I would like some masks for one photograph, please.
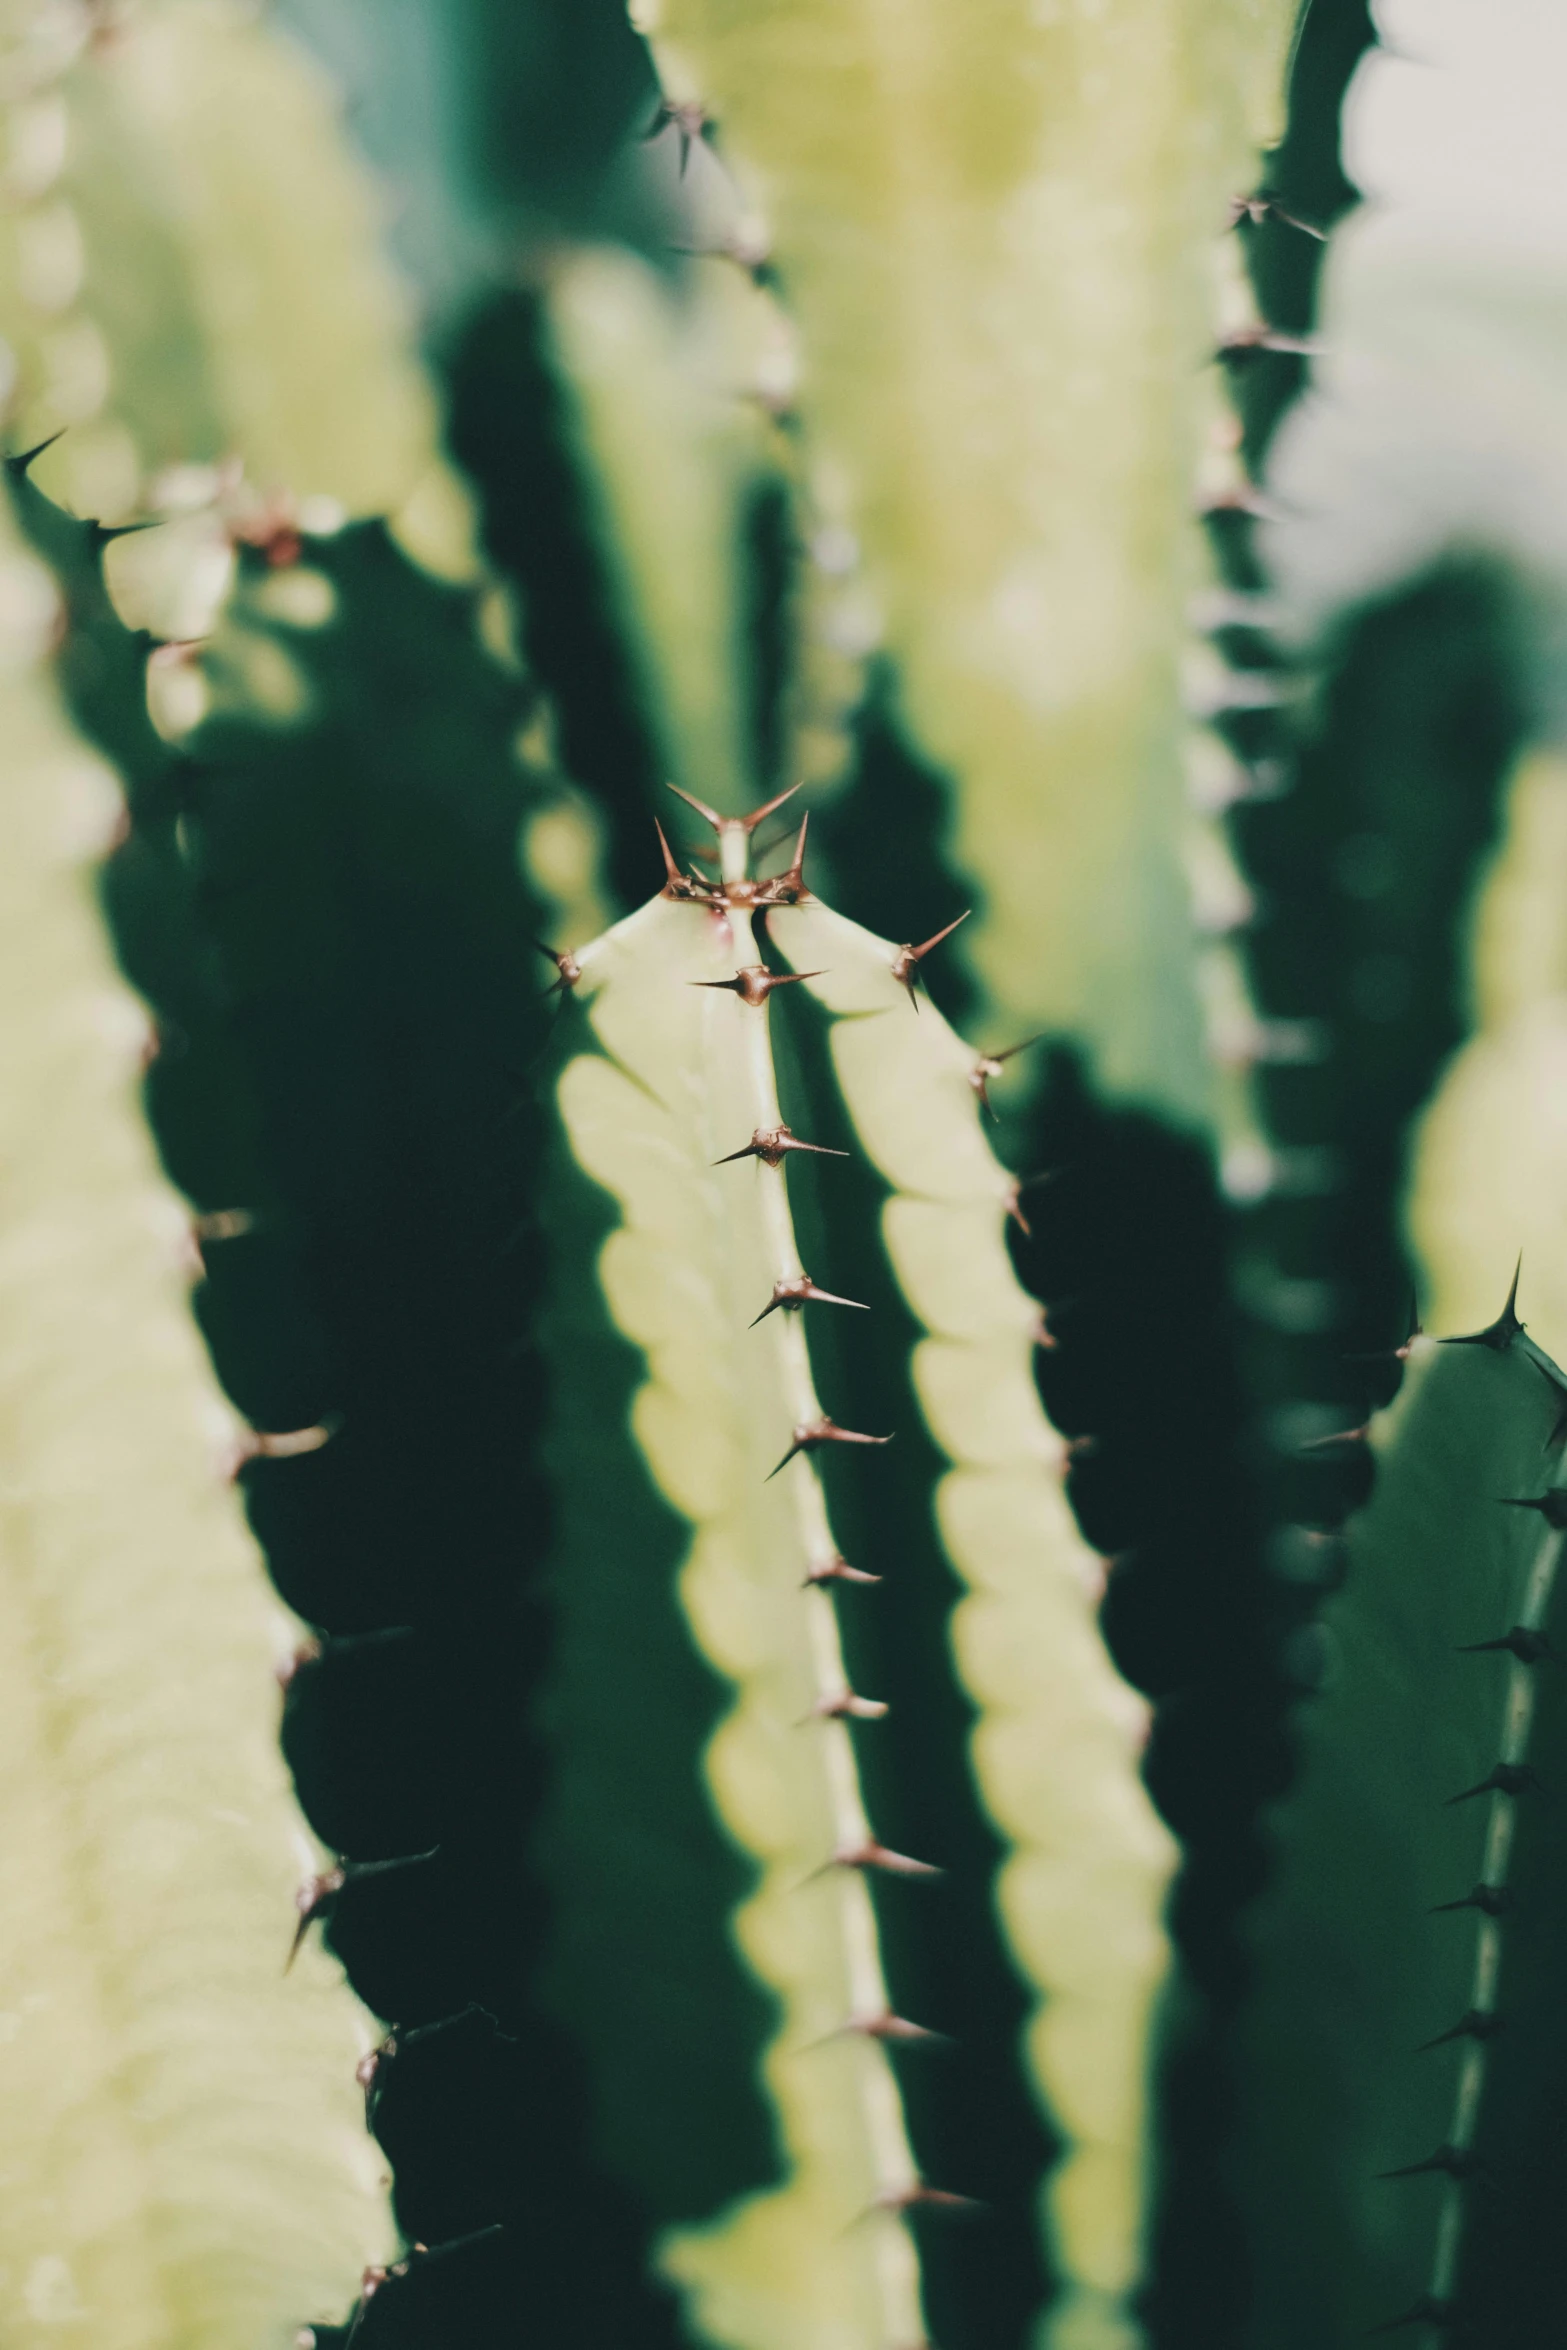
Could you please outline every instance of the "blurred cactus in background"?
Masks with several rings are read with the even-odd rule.
[[[1562,1438],[1565,1354],[1554,1113],[1563,952],[1554,561],[1499,494],[1453,523],[1409,467],[1379,506],[1387,443],[1355,356],[1404,287],[1356,184],[1408,89],[1361,0],[989,0],[965,13],[799,0],[7,0],[0,14],[6,901],[4,1698],[0,2334],[34,2350],[76,2324],[120,2350],[451,2350],[531,2338],[597,2350],[1337,2350],[1373,2331],[1535,2350],[1560,2322],[1560,1867],[1550,1834]]]

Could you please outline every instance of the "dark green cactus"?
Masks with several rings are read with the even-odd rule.
[[[1559,2239],[1542,2220],[1561,2175],[1561,1854],[1549,1794],[1562,1749],[1562,1442],[1567,1380],[1520,1329],[1510,1298],[1495,1325],[1469,1340],[1415,1341],[1400,1398],[1370,1429],[1376,1487],[1339,1542],[1320,1535],[1321,1578],[1344,1577],[1320,1618],[1323,1687],[1304,1715],[1298,1785],[1278,1816],[1278,1871],[1251,1928],[1256,1980],[1244,2027],[1244,2109],[1234,2171],[1256,2244],[1257,2298],[1249,2340],[1279,2350],[1395,2332],[1512,2350],[1553,2338],[1564,2289]]]

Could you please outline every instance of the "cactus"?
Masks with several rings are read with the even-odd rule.
[[[1254,2341],[1278,2350],[1405,2328],[1409,2339],[1481,2341],[1500,2350],[1550,2338],[1562,2294],[1560,2251],[1540,2217],[1560,2173],[1561,2054],[1552,1971],[1560,1967],[1561,1873],[1545,1795],[1561,1745],[1561,1702],[1552,1665],[1560,1635],[1562,1375],[1522,1331],[1512,1297],[1490,1326],[1463,1341],[1414,1342],[1402,1394],[1369,1432],[1378,1468],[1373,1498],[1345,1529],[1342,1589],[1324,1609],[1325,1685],[1305,1716],[1299,1785],[1280,1815],[1278,1877],[1253,1921],[1257,1982],[1245,2026],[1246,2095],[1236,2166],[1258,2249]]]
[[[6,1498],[0,1541],[0,1823],[9,1887],[0,1920],[0,2076],[8,2189],[0,2213],[0,2326],[29,2350],[76,2328],[119,2350],[287,2341],[298,2322],[339,2300],[344,2272],[391,2254],[376,2154],[359,2136],[352,2070],[371,2036],[315,1952],[284,1982],[285,1910],[304,1839],[276,1748],[271,1670],[298,1632],[268,1601],[221,1463],[239,1433],[193,1338],[181,1265],[192,1244],[179,1204],[159,1178],[133,1096],[147,1021],[114,973],[92,902],[90,865],[118,818],[118,794],[27,667],[54,618],[46,578],[18,544],[0,512],[6,628],[3,928],[8,1012],[0,1045],[4,1178],[0,1448]]]
[[[928,2295],[949,2338],[1025,2326],[1053,2276],[1060,2342],[1125,2342],[1140,2254],[1144,2073],[1168,1849],[1135,1780],[1140,1706],[1103,1663],[1088,1622],[1097,1571],[1062,1510],[1053,1440],[1027,1375],[1037,1316],[1009,1273],[1000,1233],[1021,1195],[982,1143],[980,1090],[998,1075],[914,995],[936,941],[886,948],[815,905],[800,871],[755,883],[724,826],[718,883],[671,874],[667,896],[558,965],[560,1040],[586,1015],[602,1049],[566,1059],[544,1227],[557,1238],[540,1325],[557,1364],[545,1426],[510,1376],[487,1394],[453,1356],[439,1405],[430,1360],[363,1363],[358,1301],[410,1235],[373,1152],[320,1128],[345,1031],[397,1038],[465,920],[464,965],[404,1038],[404,1092],[468,1030],[465,1088],[498,1082],[497,1020],[537,1025],[539,999],[519,980],[537,918],[485,844],[523,814],[527,787],[509,752],[527,688],[460,648],[473,597],[426,583],[368,526],[302,547],[307,570],[332,584],[337,616],[308,630],[270,616],[278,572],[249,554],[233,615],[209,654],[214,712],[177,751],[150,743],[128,695],[104,717],[102,683],[143,658],[101,590],[104,534],[60,515],[15,467],[14,496],[68,585],[62,675],[135,782],[132,834],[110,864],[105,895],[123,956],[185,1044],[154,1064],[150,1109],[168,1160],[214,1231],[197,1310],[228,1388],[263,1433],[242,1479],[279,1588],[325,1636],[292,1676],[284,1739],[308,1814],[343,1859],[307,1896],[362,1994],[396,2027],[371,2085],[374,2126],[393,2144],[410,2069],[450,2129],[475,2129],[471,2050],[501,2034],[528,2078],[564,2029],[587,2054],[599,2158],[683,2285],[715,2341],[789,2342],[830,2321],[846,2340],[904,2339],[922,2320],[907,2222],[953,2197],[992,2205],[986,2226],[927,2247]],[[443,1949],[416,1922],[500,1864],[462,1743],[437,1769],[415,1725],[474,1686],[477,1634],[504,1657],[492,1569],[475,1556],[445,1596],[401,1544],[377,1560],[368,1529],[446,1513],[449,1556],[498,1509],[533,1517],[542,1462],[556,1487],[559,1553],[537,1552],[528,1604],[556,1622],[510,1669],[540,1671],[532,1877]],[[844,1216],[891,1329],[846,1352],[839,1376],[905,1407],[896,1499],[842,1503],[864,1566],[837,1570],[813,1457],[841,1434],[818,1407],[795,1308],[840,1313],[801,1281],[772,1133],[794,1124],[803,1166],[815,1113],[870,1155]],[[364,738],[380,663],[420,649],[471,740],[463,799],[419,798],[421,766]],[[468,2200],[442,2190],[425,2147],[397,2205],[410,2239],[464,2243],[498,2221],[566,2281],[574,2241],[540,2242],[537,2214],[467,2154]],[[860,1796],[829,1579],[863,1604],[852,1571],[905,1587],[906,1625],[845,1628],[851,1671],[879,1665],[889,1750]],[[491,1349],[493,1264],[472,1232],[424,1308],[420,1350]],[[377,925],[399,906],[414,812],[423,865],[418,959],[364,1032]],[[923,1919],[890,1887],[888,1996],[865,1873],[918,1874],[921,1808],[947,1875]],[[243,709],[248,636],[284,644],[302,680],[292,727]],[[295,808],[334,771],[376,777],[376,807],[349,796],[303,870]],[[882,2019],[961,2041],[899,2096]],[[602,1419],[630,1338],[650,1363],[623,1441]],[[762,907],[801,976],[761,972],[743,924]],[[620,1203],[599,1297],[590,1276],[598,1185]],[[786,1037],[781,1083],[817,1109],[782,1118],[766,1044]],[[669,2127],[693,2079],[706,2082],[700,2134]],[[628,1687],[616,1638],[630,1624],[647,1673]],[[343,899],[333,827],[366,877]],[[344,968],[329,942],[347,928],[371,960]],[[796,992],[824,1008],[791,1021],[766,999]],[[489,898],[494,928],[475,968],[474,907]],[[359,1720],[360,1760],[344,1781],[344,1719]],[[840,1218],[824,1198],[811,1227],[832,1250]],[[731,1126],[743,1167],[707,1169]],[[543,1147],[525,1108],[508,1150]],[[714,1815],[687,1792],[703,1757]],[[635,1934],[646,1963],[628,1983],[621,1955]]]

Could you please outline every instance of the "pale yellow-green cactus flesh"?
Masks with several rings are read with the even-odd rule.
[[[894,2080],[874,2041],[823,2036],[886,2005],[873,1916],[860,1873],[821,1865],[870,1835],[842,1722],[815,1717],[844,1687],[832,1601],[806,1578],[837,1549],[809,1454],[769,1477],[800,1428],[820,1416],[801,1317],[782,1311],[749,1328],[777,1282],[798,1276],[787,1183],[831,1180],[831,1160],[713,1164],[778,1122],[765,1010],[699,981],[730,979],[754,954],[745,930],[698,906],[659,899],[580,952],[581,988],[602,1053],[579,1053],[563,1071],[558,1098],[572,1152],[621,1209],[599,1269],[611,1317],[647,1360],[633,1423],[656,1483],[693,1529],[681,1589],[697,1645],[735,1691],[704,1765],[717,1812],[764,1873],[736,1922],[741,1951],[784,2010],[765,2070],[790,2168],[785,2184],[663,2248],[704,2335],[735,2350],[874,2350],[923,2338],[912,2244],[891,2213],[853,2221],[914,2178]],[[896,950],[813,905],[773,915],[774,937],[834,1015],[833,1061],[863,1147],[892,1186],[884,1226],[894,1270],[924,1331],[914,1371],[929,1430],[951,1464],[936,1497],[942,1536],[967,1593],[953,1621],[957,1667],[979,1714],[974,1756],[987,1805],[1011,1848],[999,1895],[1016,1962],[1041,1997],[1021,2055],[1070,2149],[1051,2179],[1041,2220],[1065,2286],[1043,2337],[1058,2350],[1123,2350],[1141,2339],[1125,2305],[1141,2261],[1146,2037],[1167,1954],[1159,1920],[1172,1852],[1136,1776],[1144,1708],[1109,1667],[1092,1624],[1098,1565],[1074,1531],[1060,1485],[1061,1446],[1043,1417],[1030,1370],[1036,1310],[1013,1280],[1001,1235],[1011,1187],[980,1136],[970,1054],[929,1005],[916,1017],[891,971]]]
[[[1506,789],[1501,843],[1477,893],[1468,935],[1472,1036],[1444,1071],[1416,1135],[1407,1213],[1429,1326],[1444,1333],[1482,1327],[1493,1319],[1522,1255],[1521,1307],[1533,1335],[1557,1361],[1567,1360],[1567,906],[1561,878],[1567,869],[1567,762],[1557,752],[1535,752],[1521,761]]]
[[[786,403],[802,417],[800,528],[821,556],[806,603],[836,653],[889,650],[916,745],[956,782],[954,853],[984,905],[966,947],[999,1010],[1086,1036],[1110,1081],[1191,1114],[1207,1106],[1200,1017],[1192,987],[1170,982],[1187,957],[1178,679],[1184,591],[1200,583],[1191,509],[1218,303],[1215,260],[1230,196],[1251,185],[1279,103],[1290,0],[1112,0],[1094,7],[986,0],[957,12],[923,0],[639,0],[670,97],[704,106],[718,125],[718,156],[697,141],[685,175],[714,189],[691,200],[716,237],[772,253],[797,341],[793,383],[732,261],[706,263],[714,288],[682,296],[683,340],[721,353],[716,381],[737,414]],[[641,388],[658,355],[607,381],[601,329],[582,353],[589,426],[613,507],[637,518],[692,452],[689,428],[667,458]],[[650,642],[667,645],[692,598],[689,529],[636,560],[636,598]],[[727,647],[686,634],[683,665],[721,670]],[[707,506],[733,463],[732,439],[708,459]],[[706,539],[729,564],[733,539],[707,522]],[[650,290],[621,305],[632,337]]]
[[[111,778],[72,738],[26,662],[29,614],[46,623],[50,591],[5,526],[0,553],[9,671],[1,678],[0,1002],[0,1842],[7,1876],[0,1911],[0,2338],[13,2350],[90,2340],[97,2350],[284,2350],[303,2323],[343,2311],[366,2261],[386,2257],[391,2225],[352,2074],[371,2034],[333,1964],[312,1948],[284,1978],[295,1884],[312,1865],[278,1751],[275,1664],[295,1633],[271,1600],[222,1458],[239,1433],[211,1378],[187,1307],[181,1207],[159,1178],[134,1096],[146,1022],[113,971],[92,898],[91,868],[118,800]]]

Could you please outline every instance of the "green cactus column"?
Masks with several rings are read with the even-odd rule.
[[[0,2333],[23,2350],[86,2337],[110,2350],[285,2350],[301,2321],[336,2308],[364,2262],[384,2255],[391,2234],[375,2151],[363,2137],[352,2070],[369,2034],[334,1965],[311,1951],[285,1982],[290,1897],[309,1846],[276,1749],[276,1666],[294,1631],[266,1589],[230,1480],[242,1433],[206,1368],[185,1298],[193,1246],[180,1205],[159,1177],[133,1097],[149,1027],[114,971],[91,897],[91,871],[120,815],[113,779],[67,730],[30,664],[53,623],[52,591],[1,515],[5,855],[0,873],[5,1008],[0,1027],[0,1812],[8,1885],[0,1916],[0,2162]]]
[[[653,40],[691,183],[732,175],[733,194],[692,197],[717,248],[751,267],[763,255],[797,339],[791,369],[753,367],[736,387],[799,418],[803,529],[817,558],[810,600],[841,646],[882,644],[894,659],[916,745],[957,780],[954,857],[983,895],[970,952],[994,1000],[1016,1019],[1082,1031],[1117,1084],[1192,1113],[1205,1099],[1195,1002],[1172,977],[1189,927],[1180,846],[1178,659],[1183,591],[1196,576],[1184,549],[1215,296],[1207,257],[1230,198],[1255,180],[1255,149],[1270,123],[1291,11],[1268,0],[1052,11],[994,0],[956,17],[936,7],[794,0],[650,0],[632,13]]]

